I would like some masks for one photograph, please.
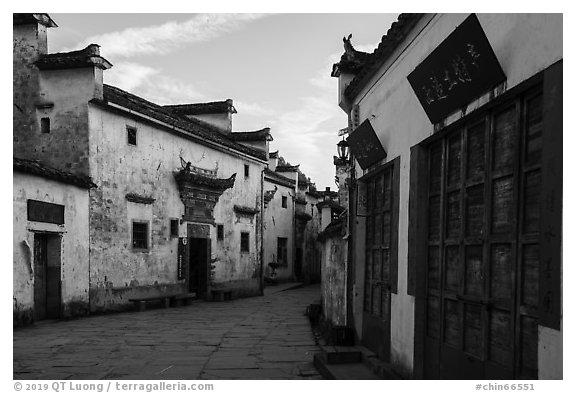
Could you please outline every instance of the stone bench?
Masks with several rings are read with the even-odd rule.
[[[232,300],[236,298],[236,291],[232,289],[215,289],[211,290],[212,301],[219,301],[219,302],[223,301]]]
[[[161,295],[159,296],[141,297],[128,299],[128,301],[134,303],[137,310],[140,311],[144,311],[146,308],[146,303],[157,302],[161,302],[164,307],[166,308],[170,307],[170,302],[176,295]]]
[[[194,300],[198,299],[196,293],[184,293],[186,294],[181,294],[173,296],[172,300],[172,304],[175,306],[182,305],[188,305],[190,304],[192,300]]]

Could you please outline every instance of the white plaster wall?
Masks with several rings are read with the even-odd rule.
[[[288,239],[287,244],[288,265],[279,267],[276,271],[276,280],[287,280],[292,278],[293,274],[294,225],[294,205],[292,195],[294,195],[294,188],[272,183],[265,180],[264,188],[264,192],[271,190],[276,186],[277,190],[273,198],[264,209],[264,266],[265,276],[269,276],[271,272],[268,263],[273,262],[277,262],[277,237],[284,237]],[[287,208],[282,208],[282,196],[287,197]]]
[[[13,182],[13,294],[14,310],[24,310],[33,308],[34,294],[34,231],[43,231],[61,235],[61,255],[62,303],[79,302],[88,305],[89,263],[88,190],[74,186],[35,176],[14,171]],[[64,225],[28,221],[27,214],[27,203],[28,199],[64,205]]]
[[[411,372],[413,365],[414,337],[414,298],[406,294],[407,286],[408,219],[410,147],[417,144],[433,133],[433,127],[408,82],[407,76],[420,63],[466,18],[469,14],[441,14],[430,16],[425,16],[391,58],[373,78],[371,83],[356,97],[354,104],[359,104],[360,122],[371,117],[371,123],[388,155],[387,161],[400,156],[400,185],[398,269],[398,295],[392,295],[391,360],[399,368]],[[563,58],[562,43],[562,14],[478,14],[478,18],[507,77],[507,90]],[[355,291],[356,323],[361,333],[361,297],[363,292],[362,281],[358,282]],[[364,238],[363,230],[357,230],[357,244],[363,244]],[[357,277],[364,277],[364,270],[362,266],[357,269]],[[546,356],[546,350],[542,348],[540,357]],[[357,176],[361,176],[363,171],[357,167]],[[355,257],[364,260],[358,250]],[[546,338],[558,342],[552,334]]]
[[[215,223],[224,225],[225,242],[217,242],[215,227],[208,224],[212,241],[212,258],[217,259],[214,279],[214,283],[226,282],[258,278],[257,272],[260,267],[259,214],[247,221],[239,220],[233,209],[234,204],[260,210],[261,174],[264,167],[263,163],[229,154],[173,134],[152,124],[107,111],[95,106],[90,106],[90,165],[91,175],[101,194],[92,198],[91,211],[93,234],[92,250],[94,255],[91,272],[94,285],[121,287],[129,286],[134,280],[138,285],[167,284],[177,284],[177,239],[169,237],[170,219],[183,217],[184,209],[173,174],[181,168],[180,157],[198,167],[212,170],[218,165],[218,178],[227,178],[237,173],[234,187],[223,192],[214,210]],[[155,198],[154,203],[144,208],[151,209],[151,249],[147,252],[132,251],[130,241],[130,217],[127,205],[136,205],[126,201],[125,196],[128,192]],[[248,231],[250,235],[250,254],[240,254],[240,231]],[[137,128],[137,146],[127,145],[126,125]],[[244,177],[244,164],[249,164],[250,177]],[[181,225],[180,236],[186,236],[186,225]]]

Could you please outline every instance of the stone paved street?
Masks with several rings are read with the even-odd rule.
[[[318,351],[308,320],[304,314],[307,305],[319,299],[319,285],[280,291],[284,287],[268,287],[265,296],[224,302],[195,302],[190,306],[97,316],[71,321],[45,322],[32,327],[14,330],[14,379],[180,379],[321,379],[312,364],[313,354]]]

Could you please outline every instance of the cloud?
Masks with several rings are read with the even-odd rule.
[[[103,56],[113,58],[157,54],[165,54],[173,51],[182,46],[192,43],[208,41],[241,28],[247,23],[266,16],[262,14],[199,14],[184,22],[169,22],[159,25],[146,27],[130,28],[121,31],[108,33],[89,37],[75,47],[85,47],[93,42],[102,46],[101,51]],[[69,51],[74,49],[65,49]]]
[[[191,103],[205,99],[205,96],[201,93],[192,85],[182,83],[180,80],[162,75],[162,70],[132,62],[122,62],[105,72],[105,83],[115,86],[130,92],[157,104],[164,105],[184,103]]]
[[[255,117],[264,118],[271,117],[276,115],[276,111],[269,107],[265,107],[257,103],[252,103],[240,100],[234,100],[234,106],[237,110],[240,115],[248,117],[248,116]]]
[[[308,81],[313,88],[314,94],[302,97],[299,104],[295,109],[284,113],[276,119],[271,121],[272,132],[274,139],[272,150],[280,149],[280,155],[293,164],[301,164],[300,169],[320,188],[327,186],[334,186],[334,168],[332,158],[336,153],[336,145],[341,138],[338,135],[338,130],[347,126],[347,116],[338,105],[338,84],[337,79],[330,76],[332,65],[340,60],[342,52],[338,52],[327,56],[322,66]],[[377,45],[358,45],[356,49],[361,51],[372,52]]]

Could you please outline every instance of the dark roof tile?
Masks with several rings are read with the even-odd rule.
[[[224,101],[217,101],[204,103],[184,104],[168,105],[164,105],[163,107],[177,114],[182,115],[193,115],[208,114],[231,113],[237,113],[233,105],[233,99],[228,99]]]
[[[267,127],[260,130],[255,131],[241,132],[233,132],[229,135],[233,140],[238,141],[271,141],[273,140],[272,136],[270,132],[270,128]]]
[[[99,46],[96,44],[90,44],[84,49],[75,51],[49,54],[42,55],[35,63],[39,69],[47,70],[77,68],[90,67],[97,67],[103,69],[109,69],[113,65],[100,55]]]
[[[13,157],[13,167],[15,171],[34,175],[62,182],[62,183],[71,184],[83,188],[92,188],[97,186],[91,181],[90,177],[86,176],[75,175],[49,166],[43,164],[36,160],[29,160]]]

